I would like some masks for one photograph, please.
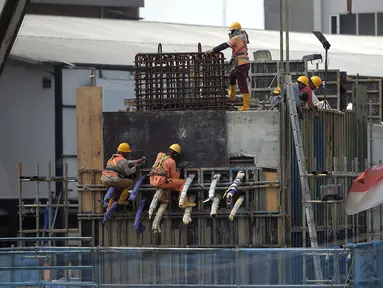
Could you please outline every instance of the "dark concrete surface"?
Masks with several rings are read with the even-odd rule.
[[[131,158],[134,159],[144,156],[148,159],[144,167],[151,167],[155,160],[158,152],[166,152],[169,146],[174,143],[179,143],[182,148],[182,155],[179,160],[186,163],[186,168],[217,167],[225,167],[227,154],[226,149],[226,143],[227,133],[225,115],[226,111],[151,111],[147,112],[103,112],[104,158],[105,162],[109,159],[121,142],[126,142],[130,144],[132,151]]]

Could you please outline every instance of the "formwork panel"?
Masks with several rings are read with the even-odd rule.
[[[137,159],[144,155],[147,159],[146,164],[142,167],[152,167],[158,153],[167,151],[169,146],[174,143],[179,143],[182,148],[183,157],[178,160],[186,162],[188,167],[222,167],[226,166],[226,143],[227,135],[226,120],[226,115],[225,111],[149,111],[147,112],[107,112],[103,113],[104,124],[103,128],[104,140],[104,156],[106,160],[109,159],[121,142],[128,142],[132,148],[132,152],[131,157]]]
[[[318,233],[318,241],[320,245],[332,245],[336,243],[341,243],[351,237],[347,227],[355,224],[345,215],[343,202],[329,203],[321,202],[320,187],[326,184],[341,184],[346,191],[355,177],[353,165],[357,152],[355,125],[356,114],[352,112],[322,111],[317,119],[314,119],[309,111],[305,110],[305,120],[300,122],[301,124],[303,146],[305,151],[307,170],[309,174],[313,171],[328,171],[336,174],[330,177],[309,177],[309,183],[311,195],[311,199],[318,202],[312,203],[314,214],[314,218]],[[296,247],[309,246],[310,244],[306,221],[302,201],[303,201],[298,167],[296,157],[295,147],[292,145],[291,157],[292,175],[291,190],[292,216],[292,241],[291,246]],[[344,229],[347,229],[347,236]],[[345,172],[345,176],[341,175]],[[361,223],[362,226],[366,224]]]
[[[136,103],[138,111],[160,110],[202,110],[229,109],[228,100],[226,97],[226,89],[227,85],[225,76],[227,71],[223,53],[214,53],[210,54],[200,53],[155,53],[151,54],[137,54],[135,60],[134,75],[135,85]]]

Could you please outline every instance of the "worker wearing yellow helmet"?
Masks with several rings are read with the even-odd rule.
[[[176,168],[176,164],[175,160],[181,153],[181,148],[179,144],[172,144],[168,149],[167,153],[160,152],[157,156],[156,160],[149,175],[150,175],[150,184],[155,187],[160,189],[164,189],[164,192],[159,200],[163,203],[168,203],[167,199],[169,190],[174,190],[178,191],[180,196],[186,180],[180,179],[180,172]],[[188,201],[188,198],[186,198],[182,207],[182,208],[193,207],[197,205]]]
[[[242,30],[241,24],[237,22],[233,22],[230,26],[229,31],[229,40],[217,46],[210,50],[206,51],[206,53],[216,53],[226,49],[230,47],[232,48],[232,55],[230,65],[230,72],[229,76],[230,82],[230,95],[233,102],[236,98],[236,85],[237,81],[243,100],[243,106],[238,110],[249,110],[250,104],[250,98],[247,80],[250,67],[249,61],[247,44],[249,43],[249,38],[245,30]]]
[[[111,187],[119,188],[123,189],[121,193],[119,193],[120,189],[115,189],[116,193],[111,197],[108,205],[108,209],[118,199],[118,205],[128,205],[128,200],[129,190],[133,188],[134,184],[133,180],[127,178],[136,173],[136,168],[144,164],[147,158],[143,157],[137,160],[128,160],[131,150],[129,143],[121,143],[118,147],[116,153],[108,160],[105,168],[102,172],[101,181],[108,190]],[[117,194],[119,194],[119,198]]]

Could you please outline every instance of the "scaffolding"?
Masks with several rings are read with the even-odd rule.
[[[49,246],[55,246],[55,241],[51,241],[58,232],[66,237],[70,237],[70,233],[78,233],[78,229],[69,229],[69,208],[77,208],[78,204],[71,204],[68,195],[69,191],[68,187],[68,183],[73,182],[77,182],[77,178],[73,177],[68,177],[68,163],[64,162],[64,176],[52,176],[52,163],[48,162],[48,176],[42,176],[39,163],[36,164],[36,171],[34,175],[23,175],[23,163],[19,161],[18,170],[19,192],[19,203],[18,207],[19,221],[19,229],[18,234],[21,240],[22,239],[27,236],[31,237],[35,233],[35,237],[39,238],[42,245],[45,241],[43,240],[46,238]],[[36,191],[33,204],[26,204],[24,199],[23,188],[24,183],[35,183]],[[35,229],[24,229],[23,221],[25,216],[30,213],[35,216]],[[56,228],[56,223],[60,209],[63,211],[64,227],[62,228]],[[42,203],[43,196],[40,191],[42,183],[47,185],[48,194],[45,203]],[[55,196],[54,194],[52,185],[57,183],[63,183],[62,188]],[[43,211],[44,217],[44,226],[41,228],[41,215]],[[25,241],[17,241],[20,246],[25,246]]]

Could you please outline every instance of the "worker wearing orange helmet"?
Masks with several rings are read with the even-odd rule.
[[[126,178],[136,173],[136,168],[144,164],[147,158],[143,157],[137,160],[128,160],[131,150],[129,143],[121,143],[118,147],[116,153],[108,160],[105,168],[102,172],[101,181],[108,190],[111,187],[122,188],[123,190],[119,197],[118,202],[119,205],[127,205],[128,203],[127,199],[128,199],[130,189],[132,189],[134,185],[134,180]],[[116,195],[112,195],[108,205],[108,210],[118,197]]]
[[[229,41],[223,43],[210,50],[206,51],[206,53],[216,53],[226,49],[230,47],[232,48],[232,56],[230,64],[231,65],[229,77],[231,86],[230,91],[231,99],[234,100],[236,99],[236,83],[238,82],[239,89],[242,94],[243,102],[243,106],[238,110],[244,111],[249,110],[250,104],[250,98],[247,80],[250,67],[249,61],[247,44],[249,43],[249,38],[246,31],[242,30],[241,24],[237,22],[233,22],[230,26],[229,31]]]
[[[156,160],[149,175],[150,175],[150,183],[153,187],[169,190],[175,190],[179,192],[180,196],[186,180],[180,179],[180,172],[176,170],[176,164],[175,160],[181,153],[181,148],[179,144],[172,144],[169,148],[167,153],[160,152],[157,156]],[[182,208],[193,207],[197,205],[188,201],[188,198],[186,198],[182,207]],[[160,201],[164,203],[168,203],[167,197],[169,193],[164,193],[161,197]]]

